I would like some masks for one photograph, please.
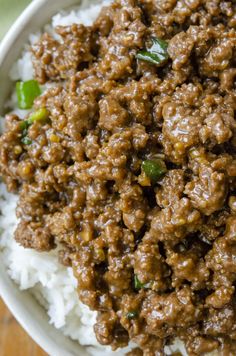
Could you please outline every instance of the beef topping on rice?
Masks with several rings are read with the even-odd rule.
[[[75,25],[56,28],[57,38],[45,32],[38,43],[31,47],[36,81],[40,84],[50,83],[48,89],[39,96],[37,85],[33,81],[29,86],[36,94],[31,112],[23,121],[14,114],[6,115],[6,130],[0,140],[0,173],[9,190],[19,194],[17,214],[20,221],[14,236],[22,246],[45,252],[60,245],[59,259],[66,265],[72,266],[78,282],[79,299],[99,314],[94,328],[98,341],[103,345],[111,345],[113,349],[127,345],[131,339],[139,346],[132,354],[150,356],[163,353],[164,346],[170,344],[178,336],[185,344],[189,355],[202,355],[216,349],[224,355],[236,355],[236,302],[235,295],[236,273],[236,123],[235,119],[236,101],[235,81],[236,77],[236,1],[200,0],[120,0],[103,9],[93,26]],[[17,88],[26,92],[27,85]]]

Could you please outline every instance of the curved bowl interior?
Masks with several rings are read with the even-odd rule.
[[[65,336],[58,330],[48,323],[48,318],[45,311],[27,291],[20,291],[17,285],[10,280],[5,267],[2,262],[1,250],[0,252],[0,294],[3,299],[16,318],[30,335],[49,355],[58,356],[87,355],[85,349],[76,342]],[[63,9],[79,4],[79,0],[34,0],[22,14],[15,23],[4,38],[0,46],[0,114],[4,113],[4,105],[10,92],[12,84],[8,77],[8,73],[12,66],[19,56],[22,50],[23,46],[27,41],[29,34],[35,32],[41,28],[44,24],[48,23],[52,15]],[[87,4],[99,2],[96,0],[90,0]]]

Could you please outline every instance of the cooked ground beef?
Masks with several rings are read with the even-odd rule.
[[[163,348],[177,337],[184,341],[189,355],[201,355],[216,349],[224,355],[236,355],[236,301],[235,294],[236,272],[236,125],[235,117],[236,103],[235,79],[236,75],[236,1],[203,0],[120,0],[103,9],[93,26],[75,25],[57,28],[58,40],[45,33],[32,49],[35,77],[40,84],[51,83],[50,87],[34,101],[34,111],[44,107],[50,115],[47,122],[34,121],[27,129],[28,141],[22,140],[22,121],[15,115],[6,115],[6,131],[0,138],[0,171],[8,189],[19,194],[17,213],[20,222],[14,236],[21,245],[45,251],[60,245],[59,260],[71,266],[78,281],[79,299],[99,314],[94,327],[98,341],[115,349],[126,345],[132,339],[140,347],[130,354],[150,356],[163,353]],[[153,55],[151,46],[158,46],[157,53]]]

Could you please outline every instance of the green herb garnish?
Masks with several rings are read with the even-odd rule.
[[[141,60],[149,62],[158,66],[160,66],[164,65],[167,61],[169,57],[167,50],[168,46],[168,43],[164,40],[158,38],[152,37],[151,39],[152,43],[151,47],[148,48],[144,50],[139,51],[136,55],[136,59],[137,58]]]
[[[41,91],[38,82],[35,80],[28,80],[30,81],[21,82],[17,82],[16,85],[16,90],[18,103],[18,107],[21,109],[28,109],[32,108],[34,101],[34,99],[40,95]]]
[[[153,183],[156,183],[167,171],[167,169],[164,161],[160,159],[157,159],[153,160],[146,160],[142,162],[142,169],[147,176],[151,179]]]
[[[134,286],[136,290],[143,289],[141,288],[146,289],[151,288],[152,282],[146,283],[144,283],[144,284],[140,282],[137,276],[135,274],[134,279]]]
[[[30,125],[26,119],[24,122],[23,120],[20,124],[20,128],[22,131],[27,130]]]
[[[29,126],[33,124],[35,122],[39,122],[43,123],[47,122],[47,121],[49,117],[49,113],[47,109],[46,108],[42,108],[30,114],[30,116],[25,120],[20,123],[20,128],[22,131],[22,137],[21,142],[27,145],[31,144],[32,142],[28,136],[28,130]]]
[[[45,108],[41,108],[31,114],[26,121],[27,121],[28,125],[30,125],[37,121],[38,122],[44,123],[48,120],[49,116],[49,113],[47,109]]]
[[[21,142],[26,145],[30,145],[32,142],[32,141],[28,136],[24,136],[23,138],[22,136]]]
[[[127,319],[131,320],[132,319],[136,318],[138,316],[138,312],[136,311],[131,311],[126,314]]]

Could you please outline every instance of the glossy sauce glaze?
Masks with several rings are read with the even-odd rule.
[[[93,26],[74,25],[57,29],[60,41],[45,33],[32,50],[36,79],[40,84],[51,83],[51,87],[34,101],[34,117],[25,118],[24,131],[20,119],[15,115],[6,115],[6,131],[0,139],[0,164],[1,174],[9,190],[20,194],[17,212],[20,222],[15,233],[16,240],[25,247],[45,251],[60,246],[59,260],[66,265],[72,266],[78,282],[78,297],[92,309],[98,311],[97,323],[94,327],[98,341],[115,349],[126,345],[132,339],[140,347],[130,354],[150,356],[156,353],[163,354],[163,348],[177,337],[183,340],[190,355],[200,355],[218,348],[225,355],[236,354],[236,317],[235,292],[236,270],[236,196],[235,85],[236,1],[198,0],[143,1],[121,0],[103,9]]]

